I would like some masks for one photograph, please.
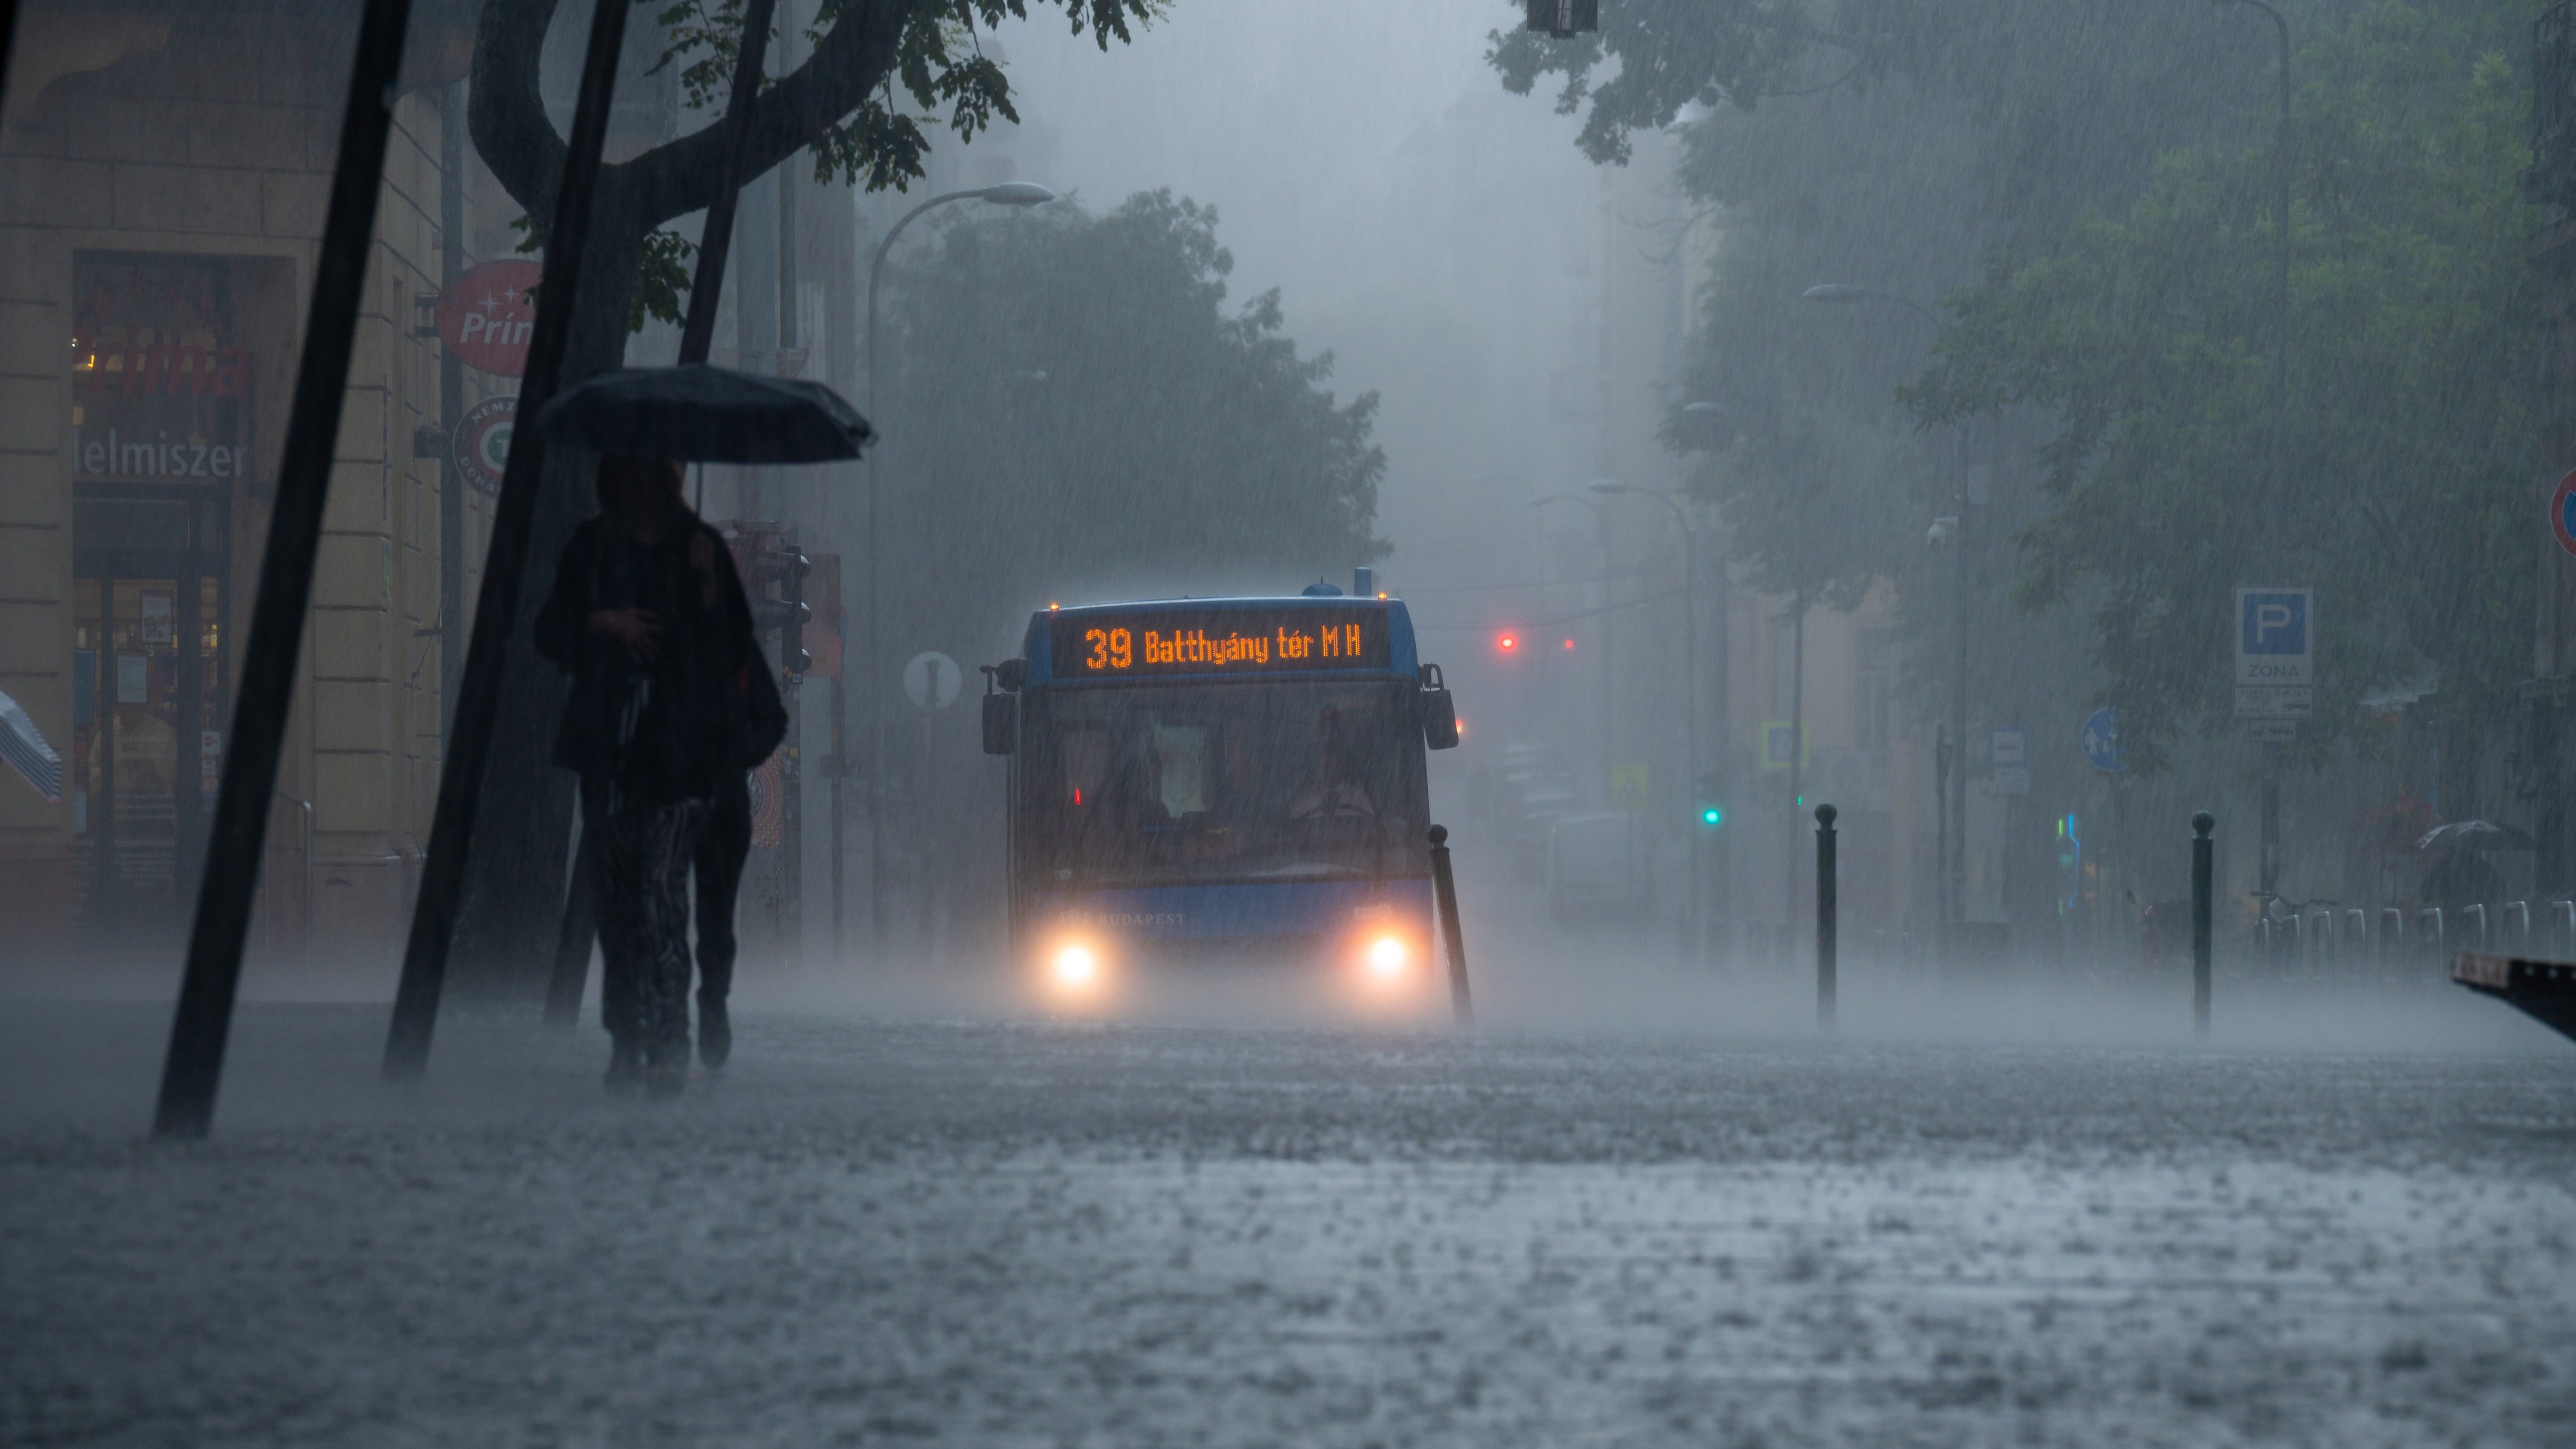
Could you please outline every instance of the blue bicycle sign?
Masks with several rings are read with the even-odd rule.
[[[2084,721],[2080,736],[2080,745],[2087,762],[2106,773],[2123,773],[2127,767],[2118,742],[2115,710],[2105,707],[2094,712]]]

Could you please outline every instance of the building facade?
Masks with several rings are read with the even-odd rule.
[[[27,945],[90,934],[160,940],[180,934],[193,907],[282,445],[337,142],[356,7],[315,0],[253,0],[235,5],[22,6],[0,124],[0,688],[18,700],[65,760],[59,805],[13,783],[0,791],[0,909]],[[462,54],[453,34],[415,41],[387,160],[296,692],[255,922],[272,945],[384,936],[406,901],[434,799],[441,733],[441,507],[448,480],[436,335],[426,325],[442,274],[441,200],[442,123]],[[479,554],[482,496],[459,496],[469,555]]]

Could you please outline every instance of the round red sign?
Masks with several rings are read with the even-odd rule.
[[[514,394],[487,398],[469,408],[462,418],[451,446],[457,468],[469,484],[490,496],[500,493],[514,428],[517,399]]]
[[[440,338],[467,364],[490,374],[515,378],[523,373],[536,312],[528,293],[538,282],[542,270],[536,261],[512,259],[489,262],[468,270],[441,293],[435,315]]]

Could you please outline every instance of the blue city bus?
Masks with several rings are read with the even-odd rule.
[[[1392,992],[1430,980],[1433,909],[1425,751],[1457,744],[1455,711],[1436,665],[1421,664],[1405,603],[1368,593],[1364,572],[1356,594],[1317,584],[1298,596],[1162,600],[1045,609],[1031,617],[1021,657],[985,669],[984,748],[1009,757],[1008,901],[1014,953],[1052,993],[1106,993],[1158,964],[1283,958]]]

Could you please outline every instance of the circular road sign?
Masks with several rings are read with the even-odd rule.
[[[2549,509],[2549,521],[2552,532],[2561,549],[2576,555],[2576,472],[2570,472],[2556,487]]]
[[[926,710],[944,709],[956,700],[962,685],[962,672],[955,661],[943,653],[932,651],[917,655],[905,665],[903,680],[906,696],[916,707]]]
[[[458,470],[470,485],[490,496],[499,494],[514,429],[517,395],[503,395],[484,399],[467,410],[452,441],[452,454]]]
[[[2096,768],[2109,773],[2125,772],[2126,766],[2118,742],[2114,709],[2106,707],[2095,711],[2086,718],[2081,730],[2080,743],[2085,759]]]
[[[536,261],[506,258],[471,268],[441,292],[436,309],[437,329],[444,343],[468,365],[499,376],[518,377],[524,372],[536,311],[528,293],[538,283],[542,270]]]

